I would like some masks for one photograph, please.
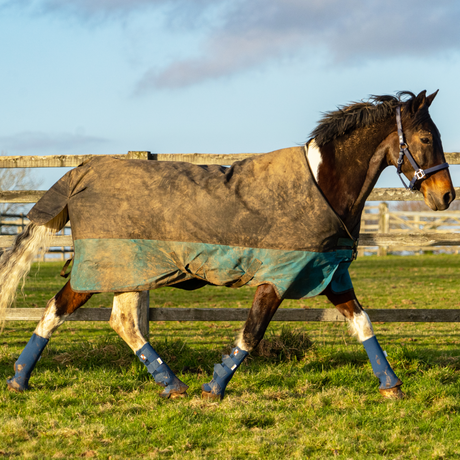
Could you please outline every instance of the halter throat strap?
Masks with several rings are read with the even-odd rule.
[[[427,175],[449,167],[448,163],[443,163],[427,169],[421,169],[410,152],[408,146],[405,141],[401,118],[401,106],[399,105],[396,109],[396,119],[399,141],[400,151],[397,166],[397,172],[405,188],[413,191],[416,183],[421,180],[425,179]],[[402,177],[402,166],[404,161],[404,157],[406,157],[415,171],[414,175],[408,187]]]

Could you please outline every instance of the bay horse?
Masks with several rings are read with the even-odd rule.
[[[48,303],[44,314],[15,365],[15,376],[7,381],[8,389],[15,391],[27,390],[32,371],[52,334],[65,319],[97,292],[115,292],[110,325],[130,347],[163,390],[159,396],[170,398],[186,396],[187,385],[180,380],[139,332],[139,292],[163,286],[194,290],[208,284],[232,287],[258,286],[246,322],[230,354],[215,366],[212,380],[202,386],[202,398],[222,399],[229,381],[248,353],[258,345],[283,299],[324,295],[346,318],[353,333],[364,346],[380,384],[379,391],[386,398],[402,398],[401,381],[393,371],[375,336],[370,320],[357,299],[347,269],[355,257],[361,217],[365,202],[382,171],[388,166],[395,165],[398,174],[410,179],[409,189],[422,191],[426,203],[432,210],[445,210],[456,196],[443,151],[440,134],[428,112],[437,92],[427,96],[425,90],[418,95],[404,91],[395,96],[372,96],[369,100],[351,104],[325,114],[304,146],[279,150],[234,163],[230,168],[193,165],[188,163],[118,160],[107,157],[95,158],[68,173],[50,189],[28,214],[31,222],[0,261],[0,314],[12,303],[19,280],[28,273],[36,252],[48,244],[48,239],[70,219],[75,252],[71,278]]]

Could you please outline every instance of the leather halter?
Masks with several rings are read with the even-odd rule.
[[[397,172],[405,188],[413,191],[416,183],[426,178],[427,175],[436,172],[440,170],[449,168],[449,166],[446,162],[427,169],[422,169],[420,168],[410,152],[408,146],[405,141],[404,136],[401,119],[401,106],[397,106],[396,111],[396,118],[400,149],[399,158],[397,164]],[[406,156],[415,171],[414,176],[410,182],[408,187],[401,176],[403,170],[401,170],[404,160]]]

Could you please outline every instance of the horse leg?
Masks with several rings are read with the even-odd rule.
[[[202,397],[208,399],[221,400],[224,396],[226,387],[237,369],[246,357],[260,342],[272,318],[281,302],[274,289],[271,285],[266,284],[258,286],[248,318],[240,335],[236,342],[236,347],[232,349],[230,355],[224,355],[221,364],[215,364],[212,381],[202,385]]]
[[[139,328],[139,319],[140,315],[139,306],[140,305],[139,298],[142,293],[136,292],[128,292],[124,293],[115,293],[112,311],[110,319],[110,324],[117,334],[122,338],[145,365],[157,384],[165,388],[159,395],[164,398],[174,398],[187,396],[186,390],[189,389],[187,385],[178,379],[166,363],[165,364],[153,348],[142,335]]]
[[[386,398],[400,399],[404,396],[400,388],[402,383],[392,369],[386,357],[375,336],[371,322],[368,316],[363,309],[356,298],[354,290],[343,294],[336,294],[328,287],[324,293],[333,304],[346,318],[352,332],[363,345],[368,355],[375,376],[379,378],[380,383],[379,392]]]
[[[14,391],[21,392],[29,389],[28,384],[31,374],[50,338],[53,332],[64,322],[67,317],[77,309],[86,303],[92,295],[87,293],[78,293],[72,290],[68,281],[65,286],[48,302],[43,316],[39,322],[31,338],[14,365],[15,375],[12,379],[7,380],[8,389]]]

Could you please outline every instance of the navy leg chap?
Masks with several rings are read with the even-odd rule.
[[[231,354],[223,356],[222,364],[216,364],[214,367],[213,379],[208,383],[202,385],[202,389],[204,393],[212,397],[223,399],[226,387],[237,369],[249,353],[237,347],[231,350]]]
[[[164,363],[160,357],[149,343],[147,343],[139,350],[136,353],[142,363],[144,363],[148,371],[153,377],[156,383],[164,387],[164,389],[159,395],[164,398],[175,397],[181,395],[186,395],[186,391],[189,387],[178,379],[166,363]]]
[[[12,390],[21,392],[29,389],[28,383],[32,372],[49,340],[41,337],[34,333],[19,357],[14,366],[15,372],[15,376],[7,381],[8,388]]]
[[[368,355],[375,376],[379,378],[381,390],[393,388],[402,385],[402,383],[392,369],[384,353],[375,336],[374,336],[362,342],[362,343]]]

